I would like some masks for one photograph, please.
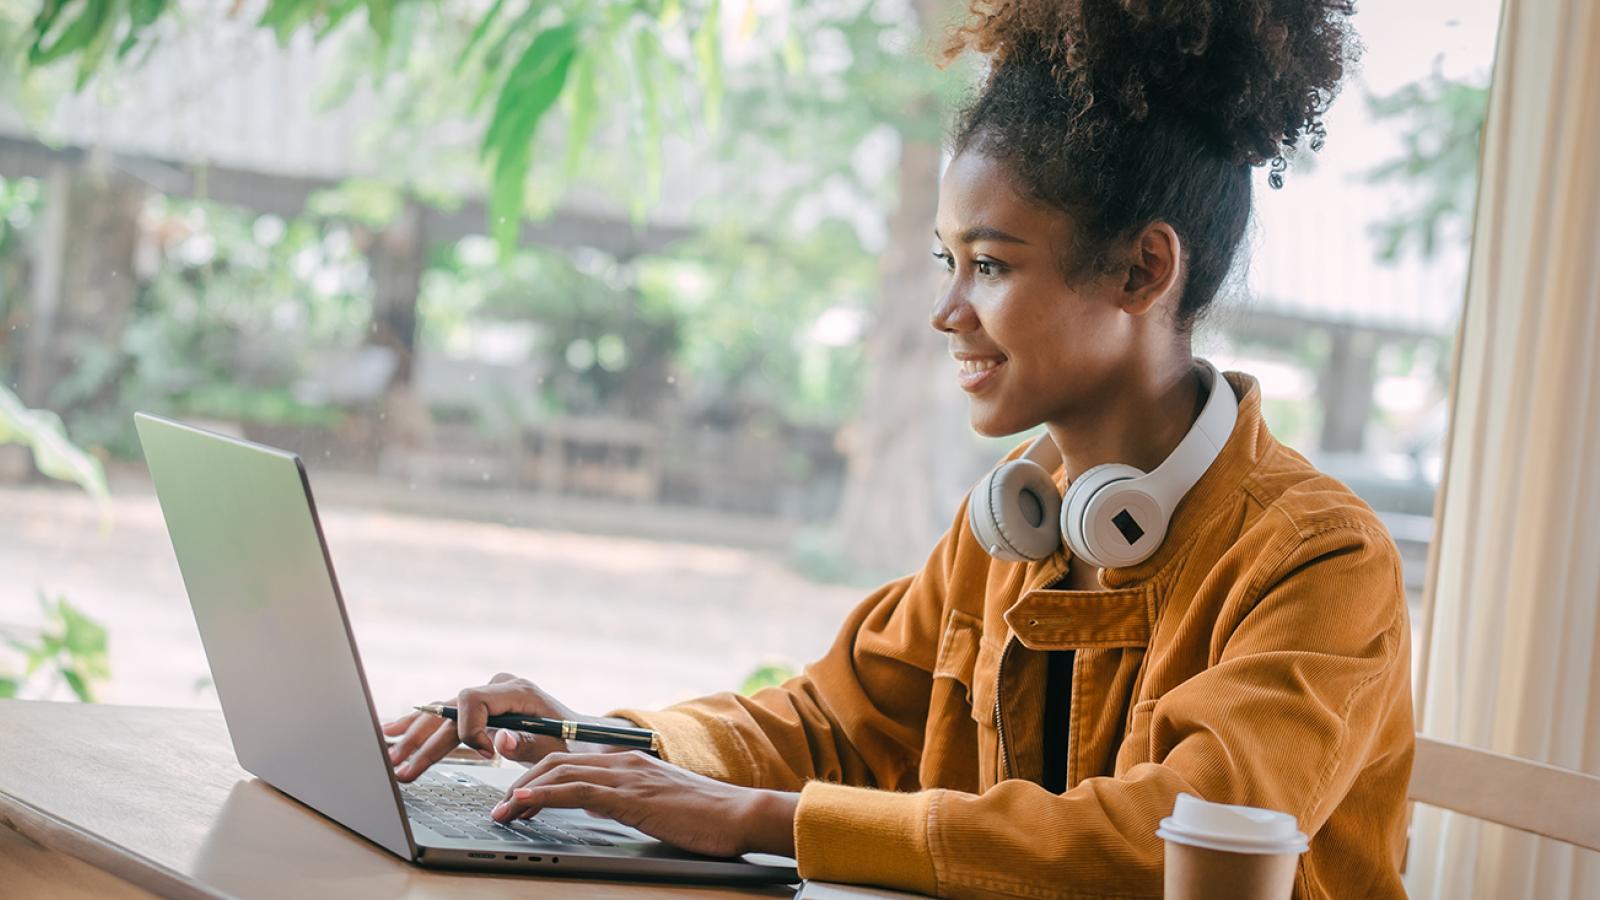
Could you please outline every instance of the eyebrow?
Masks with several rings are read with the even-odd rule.
[[[961,243],[969,244],[981,241],[991,241],[1021,244],[1026,245],[1028,241],[1020,237],[990,226],[980,225],[969,228],[960,235]],[[936,227],[933,232],[936,238],[943,239]]]

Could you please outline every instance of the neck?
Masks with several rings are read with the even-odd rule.
[[[1167,458],[1192,427],[1201,409],[1201,381],[1193,359],[1186,349],[1155,365],[1139,365],[1125,377],[1116,380],[1116,387],[1097,404],[1048,423],[1047,428],[1062,457],[1069,481],[1091,467],[1107,463],[1123,463],[1149,472]]]

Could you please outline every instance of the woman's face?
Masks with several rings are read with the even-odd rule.
[[[1005,164],[970,149],[954,157],[941,184],[935,232],[935,254],[945,269],[931,325],[948,336],[957,382],[971,397],[971,424],[980,434],[995,436],[1012,434],[1045,422],[1066,423],[1093,410],[1098,398],[1109,397],[1119,373],[1130,363],[1134,318],[1123,307],[1127,294],[1115,275],[1086,274],[1069,286],[1061,264],[1072,245],[1075,226],[1068,214],[1036,204],[1019,193]]]

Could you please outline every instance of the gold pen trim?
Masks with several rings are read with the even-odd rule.
[[[563,720],[561,724],[562,728],[562,738],[569,741],[577,739],[577,723],[570,720]]]

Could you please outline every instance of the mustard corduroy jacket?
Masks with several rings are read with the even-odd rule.
[[[1164,846],[1155,829],[1180,793],[1290,812],[1312,839],[1296,873],[1296,898],[1404,897],[1399,875],[1413,747],[1408,617],[1396,548],[1373,512],[1346,488],[1273,439],[1264,424],[1255,380],[1228,374],[1240,402],[1238,421],[1220,456],[1177,508],[1166,541],[1146,563],[1102,572],[1100,591],[1052,590],[1071,564],[1067,550],[1039,563],[1007,563],[992,559],[968,532],[965,505],[920,572],[881,587],[853,611],[828,654],[783,685],[746,697],[722,693],[661,710],[616,712],[662,734],[665,759],[726,782],[801,792],[794,832],[799,869],[805,878],[881,885],[943,896],[1160,897]],[[1066,792],[1057,796],[1040,787],[1047,650],[1073,649]]]

